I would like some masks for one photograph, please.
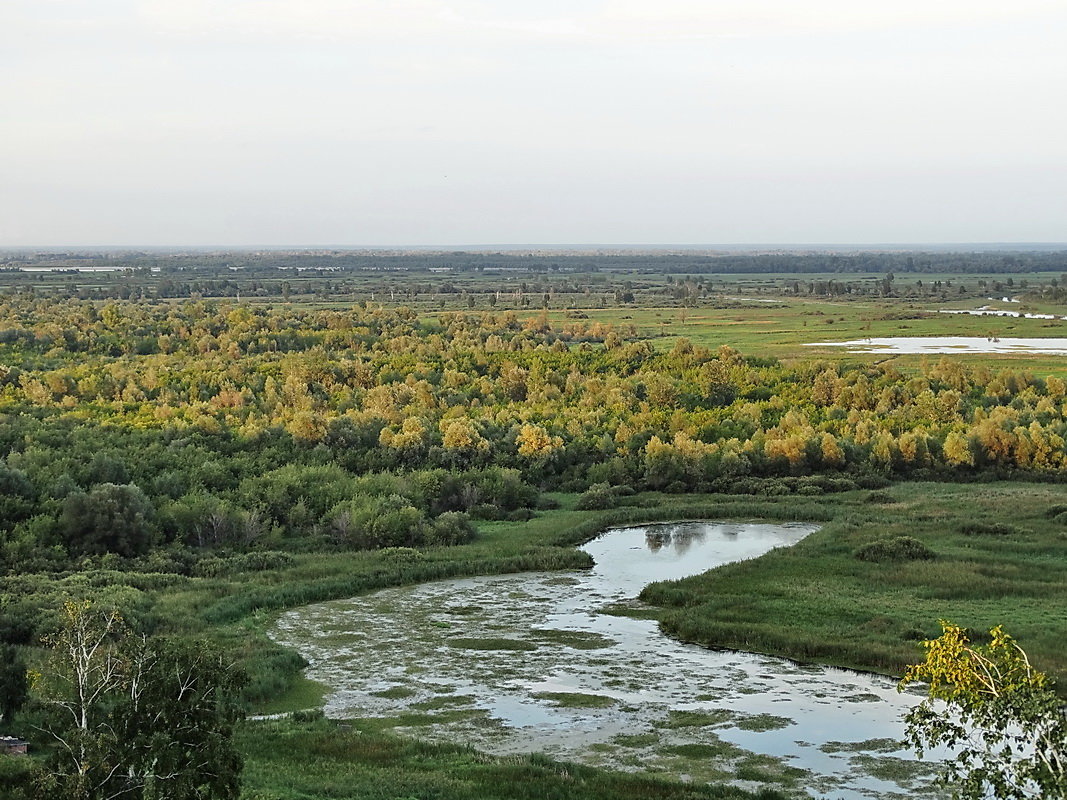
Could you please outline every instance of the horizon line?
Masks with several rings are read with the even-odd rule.
[[[608,250],[635,253],[660,253],[678,251],[713,252],[819,251],[846,250],[856,251],[875,250],[967,249],[972,251],[1013,249],[1022,250],[1067,250],[1067,241],[1007,241],[961,242],[946,241],[942,242],[791,242],[759,243],[734,242],[726,243],[479,243],[453,244],[158,244],[52,244],[0,245],[0,252],[39,252],[56,251],[77,252],[129,252],[149,251],[177,254],[185,252],[247,252],[264,251],[310,253],[335,252],[360,253],[381,253],[403,251],[418,251],[430,253],[497,252],[591,252]]]

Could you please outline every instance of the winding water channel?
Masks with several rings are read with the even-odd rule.
[[[324,708],[330,717],[388,717],[398,731],[437,741],[463,742],[495,754],[543,752],[555,757],[617,769],[653,771],[697,781],[724,780],[752,788],[763,785],[792,787],[798,795],[831,798],[936,798],[930,762],[918,762],[898,746],[903,712],[919,698],[897,693],[893,679],[751,654],[711,650],[664,637],[653,621],[621,615],[646,583],[699,573],[728,562],[755,557],[773,548],[794,544],[816,528],[810,525],[694,522],[612,529],[583,547],[597,562],[591,571],[532,573],[450,580],[384,590],[371,595],[303,607],[283,614],[271,636],[302,653],[309,662],[308,676],[332,687]]]

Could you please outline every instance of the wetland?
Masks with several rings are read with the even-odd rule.
[[[895,741],[904,732],[900,717],[918,698],[898,693],[890,678],[741,652],[709,649],[667,638],[634,598],[648,582],[680,578],[794,544],[818,528],[809,524],[687,522],[628,527],[608,531],[582,547],[596,561],[592,570],[465,578],[387,589],[371,595],[302,607],[282,614],[271,636],[279,643],[300,651],[309,661],[308,676],[331,687],[324,710],[331,718],[388,718],[396,732],[438,742],[461,742],[500,756],[540,751],[552,757],[612,769],[653,772],[690,781],[726,781],[750,788],[770,784],[823,798],[940,797],[932,785],[933,763],[918,762]]]

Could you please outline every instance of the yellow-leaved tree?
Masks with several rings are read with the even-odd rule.
[[[907,715],[907,741],[921,756],[926,749],[944,746],[956,753],[946,764],[943,780],[954,789],[956,797],[968,800],[1024,800],[1028,799],[1061,800],[1067,797],[1067,713],[1049,678],[1032,666],[1026,652],[998,625],[989,632],[989,644],[973,644],[962,628],[942,620],[942,636],[922,643],[927,655],[923,663],[908,667],[900,688],[919,681],[929,686],[929,697]]]
[[[520,429],[516,441],[518,454],[532,460],[540,460],[549,458],[552,454],[561,448],[563,444],[561,437],[550,435],[542,426],[533,424],[523,424]]]

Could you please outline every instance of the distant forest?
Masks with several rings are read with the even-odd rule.
[[[502,270],[532,272],[579,272],[615,271],[664,274],[869,273],[1008,274],[1067,271],[1067,250],[1035,251],[920,252],[916,251],[732,253],[711,254],[654,252],[575,254],[547,253],[352,251],[257,251],[161,253],[141,252],[0,252],[0,267],[11,269],[26,267],[116,267],[135,270],[156,268],[170,272],[211,271],[239,269],[253,272],[281,270],[327,270],[427,272],[440,270],[471,272]]]
[[[216,298],[380,302],[458,309],[533,308],[690,305],[723,294],[715,302],[734,302],[733,292],[838,297],[887,297],[941,300],[1021,293],[1055,303],[1067,295],[1067,251],[1012,252],[907,252],[732,254],[607,253],[603,254],[452,252],[390,252],[310,251],[149,253],[145,252],[0,252],[0,293],[26,293],[57,298],[147,300]]]

